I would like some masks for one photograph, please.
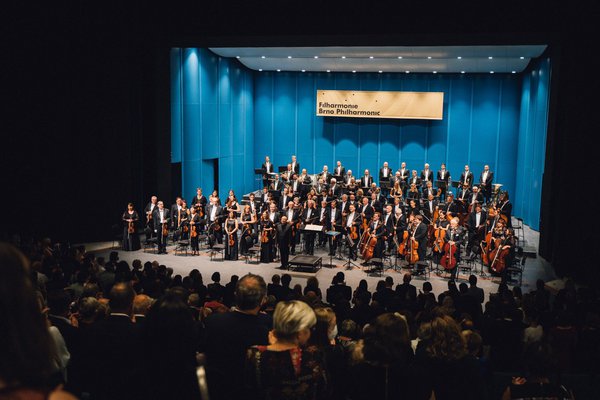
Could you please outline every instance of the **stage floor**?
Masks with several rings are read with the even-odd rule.
[[[220,271],[222,284],[227,283],[232,275],[241,276],[249,272],[261,275],[269,283],[273,274],[289,273],[292,277],[292,286],[299,283],[304,287],[309,276],[316,276],[323,291],[331,284],[332,279],[337,272],[344,271],[347,284],[355,288],[361,279],[367,279],[369,290],[374,291],[378,281],[388,276],[392,277],[395,284],[402,282],[402,275],[410,270],[399,267],[405,263],[400,260],[397,268],[385,269],[382,276],[372,276],[365,271],[370,268],[360,266],[360,257],[356,263],[358,265],[347,269],[343,264],[348,260],[335,258],[331,261],[334,267],[326,267],[330,262],[326,249],[315,249],[315,255],[322,257],[323,267],[318,270],[316,274],[283,270],[279,269],[280,264],[276,262],[266,264],[246,263],[244,258],[234,261],[221,261],[221,256],[217,255],[211,262],[208,248],[201,247],[200,256],[174,254],[175,246],[171,245],[167,248],[168,254],[159,255],[141,250],[131,252],[119,251],[119,258],[130,263],[137,258],[143,263],[147,261],[156,261],[174,270],[174,275],[187,275],[192,269],[197,268],[202,274],[205,284],[210,282],[210,275],[216,271]],[[553,281],[552,288],[561,288],[562,281],[557,280],[550,264],[538,255],[536,258],[527,258],[523,274],[522,287],[524,293],[535,289],[535,281],[540,278],[547,282]],[[434,271],[429,274],[414,276],[412,282],[418,289],[422,288],[423,281],[427,280],[431,282],[436,295],[446,290],[449,274]],[[480,276],[480,263],[475,263],[478,279],[478,286],[483,288],[487,295],[497,291],[499,278],[490,276],[484,267],[485,276]],[[523,233],[526,251],[537,252],[539,240],[539,233],[524,225]],[[112,249],[111,242],[86,244],[86,250],[94,252],[107,258]],[[458,283],[467,281],[469,273],[460,272],[458,278]]]

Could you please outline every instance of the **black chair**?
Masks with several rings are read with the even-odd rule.
[[[527,256],[524,253],[522,247],[517,247],[516,251],[515,256],[511,265],[507,267],[507,276],[510,284],[522,286],[522,278],[525,266]]]
[[[174,252],[174,253],[176,256],[178,252],[181,253],[185,252],[186,257],[188,254],[188,249],[190,245],[190,241],[188,240],[179,240],[176,245]]]
[[[210,260],[213,261],[215,260],[215,254],[221,253],[221,261],[223,261],[224,260],[225,246],[224,244],[215,243],[209,251],[210,253]]]
[[[246,263],[250,263],[253,259],[257,265],[260,261],[260,253],[261,249],[260,245],[254,245],[248,249],[247,252],[245,260]]]
[[[157,238],[153,237],[155,238],[147,238],[143,243],[143,252],[147,252],[147,250],[154,251],[156,252],[158,250],[157,243],[158,243]]]

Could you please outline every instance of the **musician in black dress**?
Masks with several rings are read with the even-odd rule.
[[[240,239],[240,252],[243,256],[247,255],[248,251],[253,245],[257,236],[254,232],[256,222],[257,224],[256,214],[254,211],[253,213],[250,205],[246,205],[243,210],[241,217],[242,225],[242,231]]]
[[[133,203],[128,203],[127,210],[123,213],[122,218],[124,224],[123,243],[123,247],[122,245],[124,251],[133,251],[138,250],[141,248],[138,229],[137,225],[139,220],[139,215],[134,209]]]
[[[208,202],[207,198],[203,195],[202,188],[197,188],[197,193],[194,197],[191,204],[192,206],[197,208],[197,212],[199,212],[201,207],[203,212]]]
[[[154,230],[157,236],[158,250],[158,254],[167,254],[166,248],[168,237],[168,227],[170,216],[169,210],[164,208],[164,204],[161,200],[157,202],[158,207],[154,209],[153,219],[154,223]]]
[[[198,212],[197,213],[198,208],[193,206],[190,210],[189,224],[190,234],[190,244],[192,252],[192,255],[199,255],[199,237],[200,231],[201,219]]]
[[[263,263],[269,263],[273,261],[273,256],[274,252],[272,248],[273,247],[273,234],[274,224],[269,217],[269,212],[265,211],[261,216],[260,225],[260,231],[261,229],[260,238],[261,245],[260,262]]]
[[[189,218],[190,210],[188,209],[186,200],[182,199],[182,205],[181,209],[179,213],[179,227],[177,233],[177,240],[187,240],[189,237]]]
[[[225,234],[226,238],[225,257],[223,257],[227,260],[238,260],[238,222],[234,211],[230,211],[224,225]]]

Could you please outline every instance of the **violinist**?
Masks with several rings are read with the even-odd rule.
[[[362,225],[360,226],[366,227],[373,216],[375,212],[375,209],[369,204],[369,200],[367,197],[363,197],[362,200],[362,205],[359,211],[361,215],[362,221]]]
[[[137,224],[139,220],[139,215],[134,209],[133,203],[128,203],[127,210],[122,214],[122,219],[124,223],[123,244],[123,251],[133,251],[138,250],[141,248],[138,229],[137,228]]]
[[[189,210],[187,207],[187,202],[182,198],[181,208],[178,212],[178,228],[174,235],[174,241],[181,240],[187,240],[189,236]]]
[[[434,222],[434,235],[436,238],[432,247],[434,261],[438,264],[440,263],[440,259],[442,255],[443,249],[445,242],[446,232],[449,224],[443,211],[439,211],[439,216]]]
[[[288,217],[286,219],[291,228],[291,239],[287,242],[290,248],[287,250],[289,254],[295,255],[295,249],[297,242],[297,238],[299,242],[299,233],[296,225],[299,221],[300,216],[299,211],[296,206],[294,201],[290,201],[287,207],[284,212],[284,215]],[[281,252],[282,251],[280,242],[279,248]]]
[[[203,195],[202,190],[201,188],[197,188],[197,193],[194,197],[191,204],[192,206],[197,208],[196,212],[200,213],[200,212],[204,213],[205,208],[208,202],[206,197]]]
[[[447,193],[446,202],[442,205],[440,206],[440,210],[443,210],[446,215],[447,219],[450,215],[453,217],[458,215],[459,211],[460,211],[458,206],[454,200],[454,195],[450,192]]]
[[[501,282],[505,283],[507,279],[507,267],[500,268],[501,265],[510,266],[514,257],[514,240],[515,240],[512,229],[507,227],[503,219],[499,219],[492,233],[492,239],[490,243],[490,247],[487,249],[492,272],[498,272],[501,276]],[[498,250],[498,256],[495,256],[495,250]]]
[[[413,188],[412,187],[413,184],[416,188],[420,188],[421,186],[421,180],[417,174],[417,172],[416,170],[412,170],[412,174],[408,182],[409,187]]]
[[[189,222],[190,232],[190,242],[192,253],[192,255],[199,255],[199,234],[200,228],[201,222],[200,224],[201,219],[197,211],[197,207],[192,207],[190,211],[190,218]]]
[[[438,184],[437,188],[439,189],[440,195],[440,200],[445,200],[448,187],[450,180],[451,182],[451,177],[450,172],[446,169],[446,165],[442,162],[440,169],[437,173],[437,178]]]
[[[420,208],[418,200],[412,199],[412,197],[409,201],[409,205],[408,208],[407,213],[409,216],[411,215],[415,216],[420,215]]]
[[[469,207],[471,211],[471,213],[473,209],[476,202],[477,203],[482,204],[484,200],[483,194],[482,194],[478,186],[473,186],[473,187],[469,200]]]
[[[340,231],[341,226],[342,216],[341,212],[337,208],[337,201],[333,198],[327,219],[327,231]],[[339,240],[336,236],[329,236],[329,256],[334,256],[337,249],[337,245]]]
[[[357,257],[357,249],[359,238],[359,234],[358,234],[360,222],[360,215],[356,212],[356,208],[353,204],[349,206],[349,211],[346,218],[344,229],[348,238],[349,250],[349,256],[352,260],[356,261]]]
[[[167,254],[166,247],[168,236],[168,227],[170,216],[169,210],[165,209],[162,200],[157,202],[158,207],[154,209],[153,219],[154,221],[154,230],[157,236],[158,250],[158,254]],[[162,234],[166,231],[167,235]]]
[[[274,228],[274,224],[269,217],[269,212],[265,211],[262,215],[260,221],[260,240],[261,244],[260,263],[269,263],[273,261],[273,256],[275,252],[273,248],[274,246],[272,233]]]
[[[224,258],[227,260],[238,260],[238,222],[234,211],[229,211],[228,216],[224,224],[224,228],[226,237],[225,256]]]
[[[342,213],[342,216],[346,216],[348,214],[349,210],[349,206],[350,204],[348,200],[348,196],[347,194],[343,194],[341,197],[341,202],[340,200],[339,208]]]
[[[240,253],[245,256],[250,248],[254,244],[255,238],[254,232],[255,226],[257,222],[256,217],[257,213],[251,209],[251,205],[246,205],[243,210],[241,217],[242,227],[242,231],[240,239]]]
[[[339,196],[341,192],[341,186],[337,184],[337,182],[336,178],[331,178],[330,180],[330,184],[329,191],[331,195],[335,198],[339,197]]]
[[[291,164],[287,164],[287,170],[282,173],[281,174],[281,178],[284,182],[286,184],[290,184],[293,176],[294,172],[292,169],[292,165]]]
[[[320,226],[327,227],[328,209],[328,205],[327,201],[323,200],[321,202],[321,207],[317,209],[317,213],[318,217],[316,220],[315,224]],[[319,234],[319,245],[324,247],[326,240],[326,235],[322,230]]]
[[[259,202],[255,200],[255,195],[252,191],[249,195],[248,205],[250,209],[250,213],[255,215],[258,213],[259,207]]]
[[[319,217],[315,201],[310,198],[307,202],[307,206],[304,210],[302,215],[302,219],[305,225],[314,224],[318,221]],[[304,231],[305,248],[306,254],[313,255],[314,251],[315,232],[309,231]]]
[[[395,200],[397,198],[401,200],[402,200],[403,195],[403,191],[401,187],[401,180],[399,179],[394,180],[394,181],[392,189],[390,191],[390,198]],[[397,176],[399,177],[399,172],[396,172]]]
[[[207,206],[206,211],[207,216],[209,225],[208,229],[209,241],[209,245],[211,248],[215,241],[220,244],[223,243],[221,221],[221,217],[223,213],[223,208],[219,204],[219,200],[218,196],[211,196],[210,204]]]
[[[348,170],[346,174],[344,176],[343,183],[348,187],[354,179],[355,186],[356,184],[356,179],[353,175],[353,174],[352,170]]]
[[[387,250],[391,253],[393,248],[394,240],[393,234],[394,232],[394,222],[393,207],[390,203],[385,207],[385,211],[382,220],[383,225],[385,228],[385,235]]]
[[[422,215],[415,215],[413,219],[412,228],[412,238],[418,243],[418,247],[417,252],[420,260],[424,260],[426,255],[427,249],[428,233],[428,229],[427,224],[423,223],[423,219]]]
[[[472,251],[473,255],[470,258],[474,258],[478,253],[480,249],[480,244],[484,237],[485,233],[485,223],[487,216],[485,212],[483,211],[481,203],[477,202],[474,206],[473,212],[469,214],[468,221],[468,230],[469,234],[467,248],[467,252],[469,255]]]
[[[485,200],[485,204],[489,203],[491,197],[492,191],[493,176],[493,172],[489,170],[489,165],[485,165],[483,170],[480,176],[479,182],[480,190]]]
[[[177,196],[176,199],[176,203],[172,204],[170,212],[171,218],[171,227],[170,225],[171,230],[175,231],[179,228],[179,224],[178,217],[180,215],[179,211],[181,210],[182,198],[183,197]]]
[[[226,209],[227,213],[232,212],[232,211],[237,214],[241,211],[241,209],[233,190],[229,190],[228,198],[226,204]]]
[[[146,238],[156,237],[154,230],[154,225],[152,220],[154,211],[157,206],[157,200],[158,202],[157,196],[152,196],[150,202],[146,206],[144,210],[146,217],[145,225],[146,227]]]
[[[280,222],[275,227],[276,237],[279,248],[281,266],[280,264],[280,269],[287,269],[288,265],[290,250],[291,243],[292,239],[291,237],[292,231],[292,222],[288,220],[287,216],[285,213],[281,218]]]
[[[460,260],[460,247],[463,240],[463,231],[461,227],[459,227],[459,220],[456,216],[450,220],[450,224],[446,233],[446,241],[451,245],[456,245],[456,250],[453,256],[456,257],[457,264]],[[453,268],[451,271],[451,280],[455,280],[457,275],[458,268]]]

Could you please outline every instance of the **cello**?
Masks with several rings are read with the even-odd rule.
[[[407,249],[406,260],[409,264],[414,264],[419,261],[418,250],[419,245],[417,241],[412,237],[410,237],[407,239],[409,242],[409,248]]]
[[[456,255],[458,248],[456,244],[448,242],[444,246],[444,254],[441,259],[441,264],[444,268],[444,269],[448,271],[453,270],[456,266],[457,262]]]
[[[367,262],[372,258],[373,258],[374,250],[377,244],[377,238],[374,234],[368,233],[367,239],[364,245],[364,249],[361,255],[364,261]]]
[[[499,274],[503,272],[506,267],[506,258],[510,251],[510,246],[506,246],[511,237],[510,232],[506,232],[508,233],[504,239],[500,238],[494,239],[495,247],[489,255],[490,265],[490,270],[494,272]]]

